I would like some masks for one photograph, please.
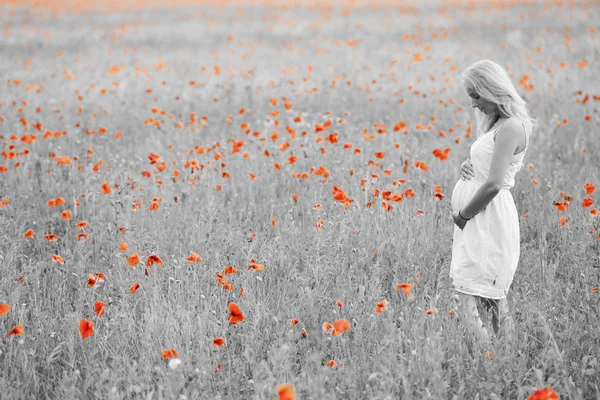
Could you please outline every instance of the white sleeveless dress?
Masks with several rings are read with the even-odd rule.
[[[514,186],[514,177],[522,166],[524,157],[528,148],[530,132],[522,125],[526,135],[526,145],[523,151],[513,156],[500,191],[485,208],[467,222],[463,230],[454,225],[452,256],[450,274],[455,290],[462,293],[494,299],[501,299],[505,298],[516,271],[520,253],[520,238],[518,214],[510,189]],[[474,176],[466,180],[459,179],[453,190],[451,200],[453,211],[457,212],[468,204],[478,189],[488,178],[493,156],[495,134],[502,125],[480,136],[470,147],[470,156],[474,172]]]

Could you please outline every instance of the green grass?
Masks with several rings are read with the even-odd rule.
[[[38,10],[6,8],[0,17],[3,56],[0,60],[0,128],[5,152],[30,153],[0,160],[0,197],[10,200],[0,211],[0,303],[11,304],[11,311],[0,318],[0,398],[277,398],[276,386],[289,382],[300,399],[495,398],[523,399],[548,384],[564,399],[598,398],[599,316],[599,260],[598,219],[581,206],[586,181],[599,187],[598,106],[598,32],[589,30],[600,16],[595,2],[559,6],[549,4],[495,8],[480,5],[471,9],[430,4],[417,9],[357,8],[344,17],[340,8],[183,8],[145,9],[130,13],[48,15]],[[476,124],[469,100],[460,85],[459,72],[471,63],[488,57],[509,68],[515,85],[527,74],[535,87],[528,93],[519,86],[538,125],[512,192],[520,215],[522,257],[507,299],[516,325],[516,341],[499,341],[491,361],[472,350],[464,327],[451,314],[453,289],[449,278],[452,238],[450,195],[476,132],[465,138],[467,123]],[[410,188],[416,193],[385,211],[374,189],[402,192]],[[324,333],[321,324],[339,319],[350,320],[350,329],[337,338]],[[221,290],[214,275],[232,264],[240,272],[226,276],[235,290]],[[246,319],[233,326],[227,320],[229,302],[238,303]],[[95,323],[93,336],[83,341],[77,327],[83,317]],[[331,194],[335,184],[353,200],[347,211]],[[163,349],[176,349],[182,364],[173,368],[162,357]],[[76,242],[77,221],[88,221],[89,241]],[[94,288],[86,286],[88,274],[105,273],[105,284]],[[563,200],[560,191],[573,196],[567,211],[559,213],[552,203]],[[395,284],[414,282],[412,301],[395,288]],[[167,165],[162,173],[149,163],[149,153],[158,154]],[[144,269],[145,259],[157,254],[165,264]],[[105,316],[94,317],[94,300],[106,302]],[[431,151],[451,147],[447,162],[435,158]],[[136,251],[143,262],[132,269],[125,259]],[[5,336],[17,324],[23,324],[24,337]],[[71,165],[59,165],[48,153],[70,157]],[[327,179],[308,172],[323,165],[329,172]],[[264,272],[247,270],[251,258],[265,267]],[[315,142],[337,131],[339,143]],[[183,166],[192,159],[205,167],[197,172]],[[382,314],[375,313],[375,305],[384,299],[390,303]],[[35,133],[33,144],[9,139]],[[325,132],[315,134],[315,124],[334,122]],[[239,125],[245,122],[260,136],[246,135]],[[67,200],[61,207],[46,206],[56,196]],[[44,140],[45,129],[68,134]],[[148,210],[153,198],[162,198],[159,211]],[[201,256],[201,264],[185,261],[192,251]],[[407,123],[407,135],[392,128],[399,121]],[[435,199],[433,185],[441,185],[444,199]],[[232,139],[246,143],[232,155]],[[324,366],[330,359],[344,366],[335,370]],[[64,222],[59,215],[68,208],[74,217]],[[64,257],[65,265],[50,261],[53,253]],[[217,336],[227,339],[223,348],[212,345]],[[417,160],[427,163],[427,173],[413,166]],[[102,182],[111,184],[112,194],[102,194]],[[150,118],[162,121],[160,128],[143,122]],[[43,240],[46,233],[57,234],[58,242]],[[190,113],[197,113],[197,125],[188,125]],[[133,295],[128,288],[137,281],[142,287]],[[386,124],[387,133],[378,133],[374,124]],[[307,179],[292,178],[292,173],[310,173]],[[111,65],[126,67],[111,77]],[[29,228],[36,232],[32,239],[22,237]],[[293,105],[290,111],[284,108],[282,95]],[[131,208],[134,199],[143,202],[138,211]],[[40,133],[31,126],[38,121],[44,125]],[[564,227],[558,222],[561,214],[569,218]],[[21,285],[13,279],[24,274],[26,278]],[[415,128],[432,123],[432,131]],[[107,133],[86,135],[103,127]],[[207,116],[206,127],[199,127],[202,116]],[[118,249],[123,239],[130,250]],[[296,130],[295,140],[284,127]],[[191,152],[200,145],[207,153]],[[411,61],[418,51],[423,61]],[[384,160],[373,157],[384,150]]]

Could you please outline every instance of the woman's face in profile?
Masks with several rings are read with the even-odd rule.
[[[468,87],[467,92],[468,95],[471,99],[472,103],[472,107],[478,109],[482,112],[487,115],[493,114],[497,112],[498,108],[496,104],[490,101],[484,99],[472,89]]]

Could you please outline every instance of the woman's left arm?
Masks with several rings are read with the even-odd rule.
[[[488,178],[484,184],[477,190],[473,197],[469,202],[460,212],[463,217],[468,219],[477,214],[488,205],[501,189],[513,155],[519,144],[519,136],[522,131],[522,126],[518,121],[510,120],[505,122],[501,128],[496,132],[495,143],[492,161]]]

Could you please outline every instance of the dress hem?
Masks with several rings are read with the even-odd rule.
[[[498,300],[502,300],[506,298],[506,294],[502,297],[497,297],[484,294],[480,293],[482,292],[471,291],[454,287],[455,291],[465,294],[470,295],[476,296],[488,299]]]

